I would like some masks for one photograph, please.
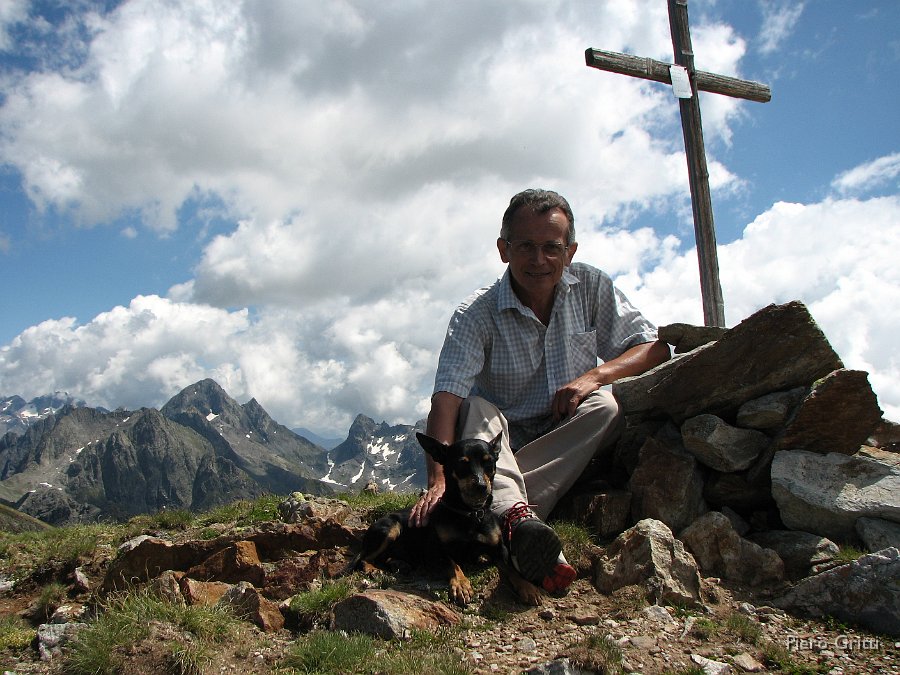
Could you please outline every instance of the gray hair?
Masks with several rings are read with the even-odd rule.
[[[537,189],[527,189],[513,196],[503,216],[500,234],[500,239],[509,240],[511,223],[517,211],[524,206],[529,206],[537,213],[544,213],[555,208],[562,210],[568,221],[569,227],[567,244],[575,244],[575,237],[574,216],[570,206],[566,199],[557,193],[549,190]]]

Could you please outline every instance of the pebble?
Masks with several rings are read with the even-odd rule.
[[[657,643],[656,638],[652,636],[642,635],[630,637],[629,642],[636,648],[649,651],[651,648],[656,647]]]
[[[589,612],[587,613],[581,613],[570,616],[569,619],[579,626],[598,625],[601,619],[599,614],[595,612]]]
[[[698,654],[691,654],[691,660],[696,664],[701,667],[706,675],[724,675],[733,672],[729,664],[716,661],[709,659]]]
[[[733,657],[733,663],[745,672],[763,672],[766,668],[748,653],[744,652]]]
[[[515,645],[516,649],[521,652],[531,652],[537,649],[537,644],[534,639],[527,637],[518,641]]]
[[[673,618],[665,608],[659,605],[651,605],[643,609],[643,613],[649,618],[661,623],[672,624],[676,623],[675,619]]]

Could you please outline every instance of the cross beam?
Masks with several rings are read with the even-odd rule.
[[[683,68],[689,79],[691,92],[678,95],[689,177],[695,234],[700,272],[700,281],[705,325],[725,327],[724,310],[717,257],[714,220],[711,201],[699,103],[697,92],[701,90],[759,102],[767,102],[772,98],[769,87],[759,83],[695,70],[687,10],[687,0],[667,0],[675,66],[646,58],[588,48],[585,53],[586,66],[673,85],[673,67]]]
[[[585,51],[586,65],[603,70],[672,85],[670,69],[672,64],[645,57],[638,57],[626,54],[590,48]],[[769,102],[771,98],[771,90],[766,84],[695,70],[694,80],[697,90],[758,102]]]

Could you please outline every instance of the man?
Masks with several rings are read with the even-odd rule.
[[[497,245],[501,259],[509,268],[500,280],[467,298],[452,316],[439,361],[426,433],[448,445],[458,439],[476,437],[490,440],[502,431],[502,449],[495,476],[492,509],[501,518],[512,563],[524,577],[552,592],[565,591],[577,574],[562,555],[561,544],[554,530],[542,522],[599,450],[614,441],[620,430],[621,414],[613,395],[600,388],[622,377],[640,374],[670,358],[669,346],[657,340],[656,328],[631,306],[604,272],[584,264],[571,262],[576,251],[574,217],[568,202],[554,191],[527,190],[514,196],[505,212]],[[423,525],[444,492],[443,468],[427,457],[428,488],[413,508],[410,524]]]

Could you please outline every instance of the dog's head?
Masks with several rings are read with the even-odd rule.
[[[449,445],[440,442],[424,434],[416,433],[417,438],[420,444],[429,455],[444,468],[445,484],[445,495],[450,498],[459,498],[463,505],[473,509],[483,508],[488,504],[492,491],[492,486],[501,447],[500,441],[503,434],[499,434],[490,442],[479,439],[463,439]]]

